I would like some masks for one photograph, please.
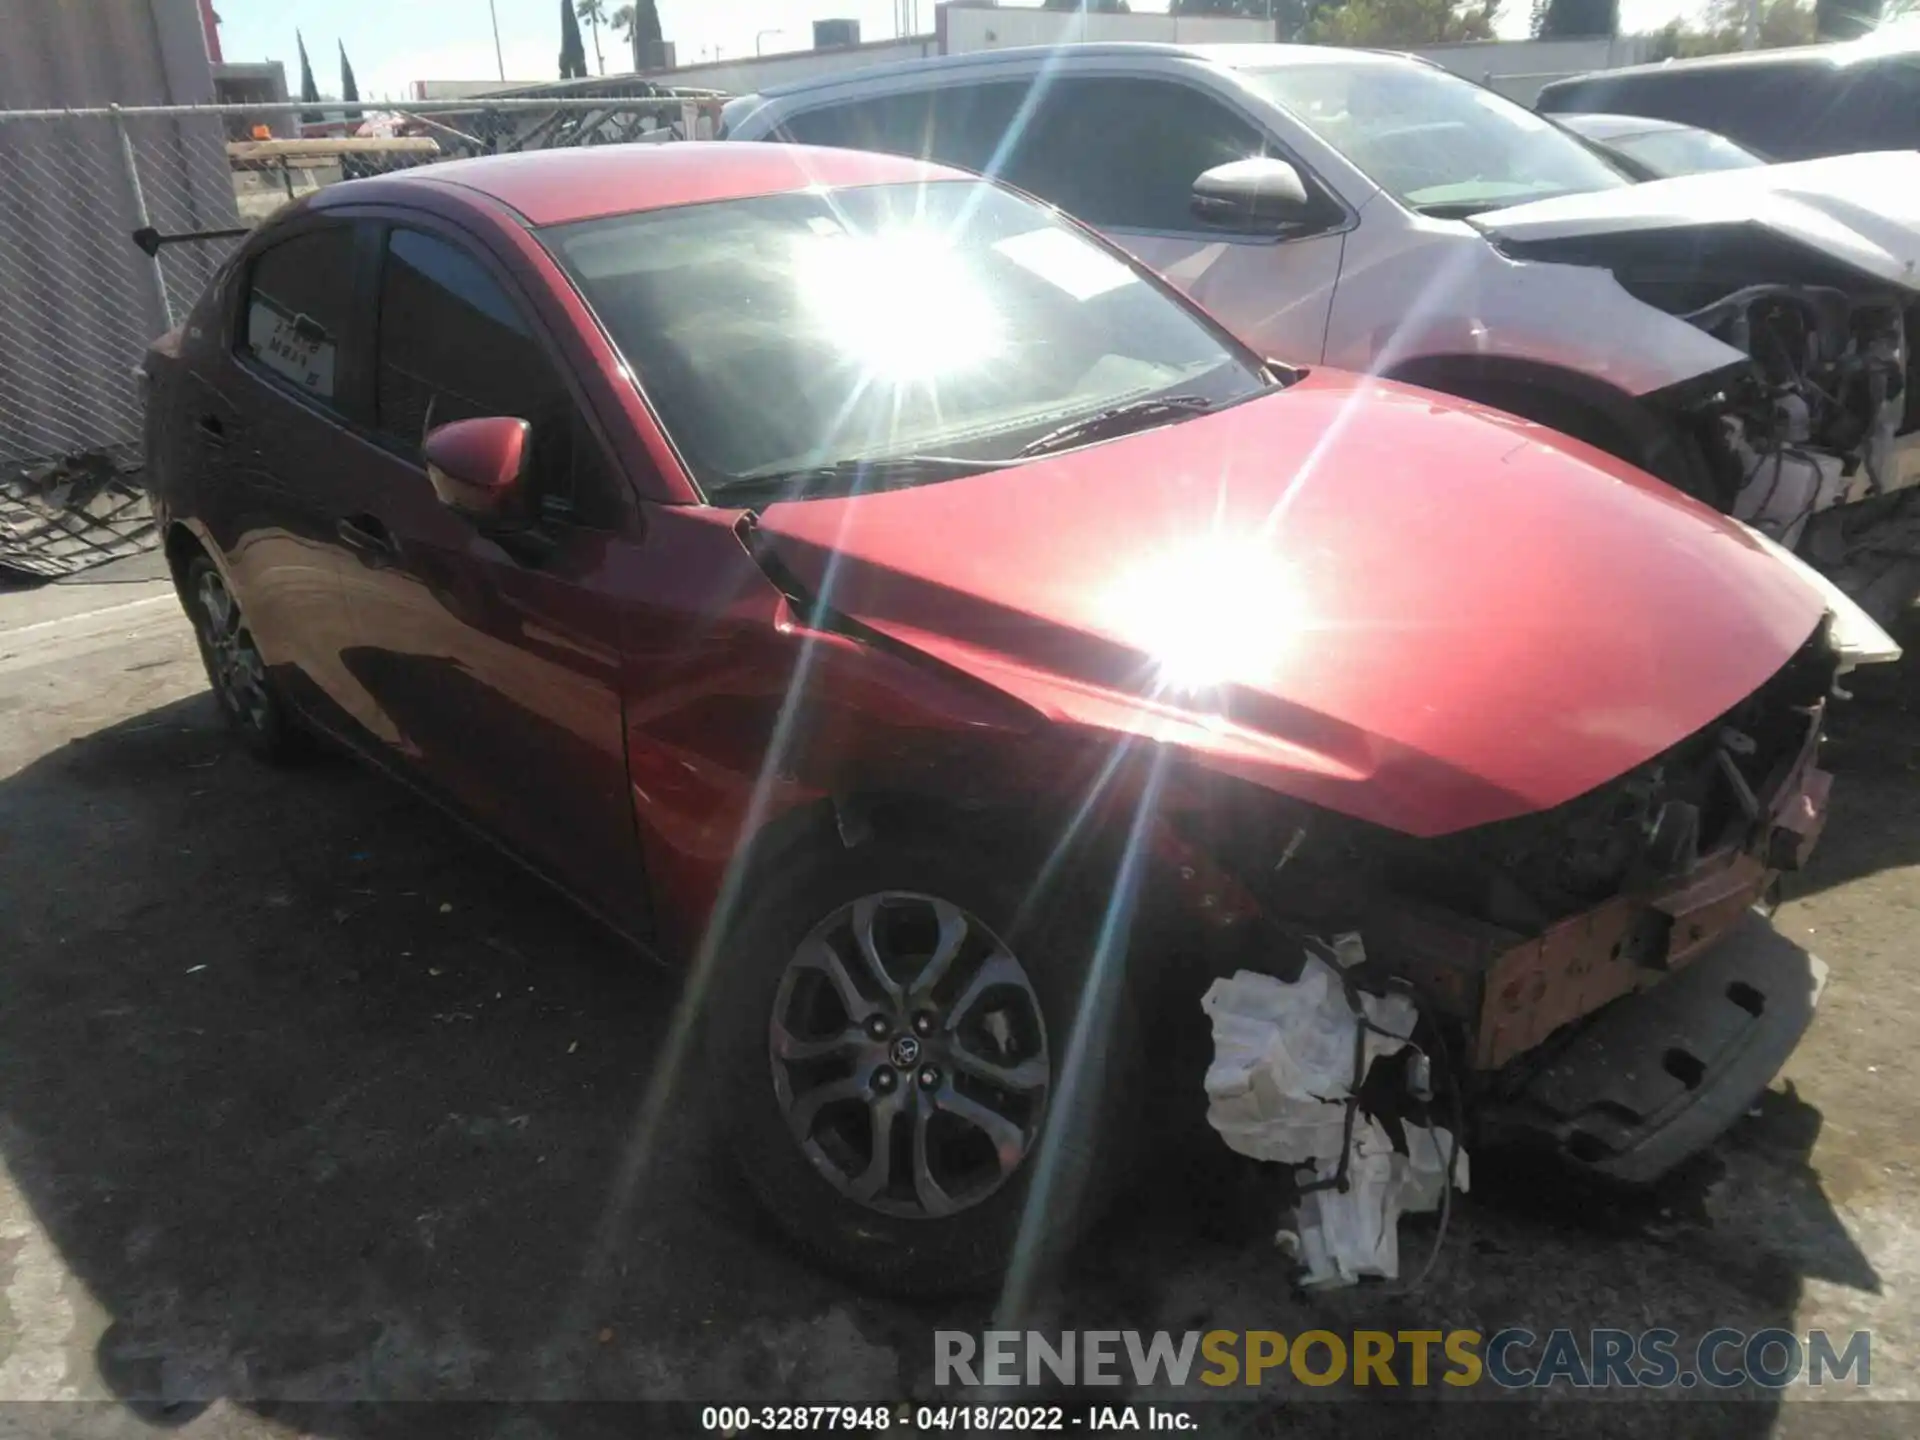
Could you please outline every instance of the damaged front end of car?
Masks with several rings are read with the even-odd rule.
[[[1701,444],[1720,507],[1809,559],[1874,616],[1886,619],[1910,603],[1920,584],[1920,391],[1914,387],[1914,336],[1920,329],[1920,309],[1901,294],[1806,285],[1748,285],[1682,317],[1751,357],[1748,364],[1722,376],[1709,395],[1680,410]]]
[[[1725,1131],[1770,1081],[1807,1026],[1824,972],[1817,960],[1779,937],[1755,909],[1810,855],[1825,819],[1830,778],[1816,763],[1826,701],[1842,662],[1827,622],[1771,680],[1730,711],[1625,775],[1554,809],[1425,840],[1373,826],[1209,774],[1169,791],[1165,856],[1194,913],[1220,938],[1227,967],[1278,969],[1260,955],[1293,956],[1335,937],[1357,937],[1354,984],[1382,993],[1407,990],[1450,1051],[1478,1143],[1544,1145],[1574,1167],[1627,1183],[1648,1182]]]
[[[1898,284],[1752,224],[1727,224],[1507,242],[1500,247],[1513,257],[1603,267],[1634,298],[1689,324],[1728,347],[1729,364],[1640,398],[1666,422],[1681,454],[1659,469],[1667,478],[1806,558],[1884,625],[1920,595],[1920,358],[1920,295],[1911,272]]]
[[[931,737],[865,728],[811,772],[817,793],[853,797],[883,836],[955,809],[1007,855],[1049,857],[1019,881],[1026,905],[1045,907],[1053,874],[1081,869],[1111,895],[1098,944],[1124,943],[1128,984],[1151,987],[1139,1006],[1176,1049],[1210,984],[1246,973],[1297,986],[1311,956],[1335,956],[1343,981],[1321,995],[1358,1014],[1367,995],[1405,994],[1419,1010],[1419,1044],[1482,1136],[1505,1132],[1620,1180],[1650,1179],[1727,1128],[1770,1080],[1807,1025],[1817,967],[1755,915],[1779,876],[1804,862],[1825,817],[1828,782],[1816,759],[1822,718],[1842,670],[1899,652],[1862,610],[1783,548],[1618,462],[1522,434],[1504,420],[1418,392],[1321,373],[1274,399],[1137,437],[946,485],[769,508],[750,528],[749,547],[796,611],[951,691],[969,720]],[[926,544],[982,513],[1022,516],[983,547]]]

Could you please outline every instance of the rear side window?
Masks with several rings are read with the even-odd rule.
[[[269,370],[309,396],[331,405],[336,399],[337,372],[352,299],[353,231],[349,226],[333,226],[299,234],[262,252],[253,262],[248,279],[245,329],[240,348]]]
[[[507,415],[530,421],[534,432],[533,483],[540,509],[549,518],[596,526],[612,524],[612,495],[596,444],[589,435],[569,389],[517,305],[474,256],[452,243],[421,232],[397,228],[389,233],[380,293],[375,393],[377,428],[412,453],[432,428],[458,419]]]
[[[996,172],[996,157],[1004,164],[1003,142],[1014,126],[1029,88],[1024,83],[1002,82],[996,84],[949,86],[930,91],[879,97],[795,115],[778,127],[781,135],[792,142],[892,153],[987,173]]]
[[[1819,116],[1810,153],[1829,154],[1920,148],[1920,68],[1902,58],[1840,72],[1834,103],[1826,107]]]
[[[1542,108],[1555,112],[1619,112],[1667,119],[1713,131],[1775,160],[1792,160],[1865,149],[1900,149],[1920,145],[1920,75],[1901,61],[1835,67],[1822,60],[1784,59],[1597,77],[1569,90],[1543,98]]]
[[[922,149],[930,106],[929,95],[920,93],[890,96],[814,110],[790,117],[777,127],[782,138],[794,143],[926,157],[931,153]]]

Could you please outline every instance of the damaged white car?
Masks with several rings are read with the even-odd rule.
[[[1874,615],[1886,620],[1920,592],[1920,407],[1911,385],[1920,301],[1920,153],[1871,154],[1637,183],[1583,140],[1500,96],[1418,59],[1322,47],[1079,45],[1002,50],[860,71],[737,100],[726,108],[723,134],[914,154],[999,175],[1107,233],[1194,296],[1250,342],[1279,359],[1389,375],[1529,417],[1613,453],[1752,524],[1815,563]]]

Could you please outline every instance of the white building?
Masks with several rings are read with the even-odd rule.
[[[1099,13],[1045,10],[1035,5],[996,4],[991,0],[949,0],[936,6],[932,32],[849,44],[819,44],[812,48],[636,71],[642,77],[675,86],[746,95],[781,85],[900,61],[1010,47],[1104,41],[1131,41],[1176,44],[1237,44],[1279,40],[1276,22],[1265,18],[1172,15],[1165,13]],[[1414,52],[1529,105],[1549,79],[1643,61],[1647,44],[1640,36],[1590,39],[1493,41],[1419,47]],[[542,92],[549,87],[541,82],[425,80],[414,82],[415,99],[467,98],[499,91]],[[598,81],[564,83],[598,88]],[[606,77],[606,85],[632,77]]]

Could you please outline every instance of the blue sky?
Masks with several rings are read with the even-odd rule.
[[[303,32],[321,90],[338,91],[337,43],[344,43],[364,97],[405,96],[413,79],[491,78],[496,72],[488,0],[215,0],[225,54],[231,60],[283,60],[291,87],[298,83],[295,31]],[[812,19],[842,16],[860,20],[863,39],[884,39],[895,33],[895,0],[656,0],[666,36],[677,43],[681,64],[752,53],[757,43],[768,53],[810,45]],[[556,75],[560,0],[495,0],[508,79],[541,80]],[[1652,28],[1689,6],[1685,0],[1622,0],[1624,29]],[[1502,29],[1524,32],[1530,0],[1507,0]],[[609,73],[627,66],[617,41],[603,31]],[[919,30],[932,30],[934,0],[918,0]],[[1133,0],[1135,10],[1164,10],[1166,0]],[[591,33],[586,35],[589,66],[595,65]],[[605,0],[610,13],[621,0]]]

